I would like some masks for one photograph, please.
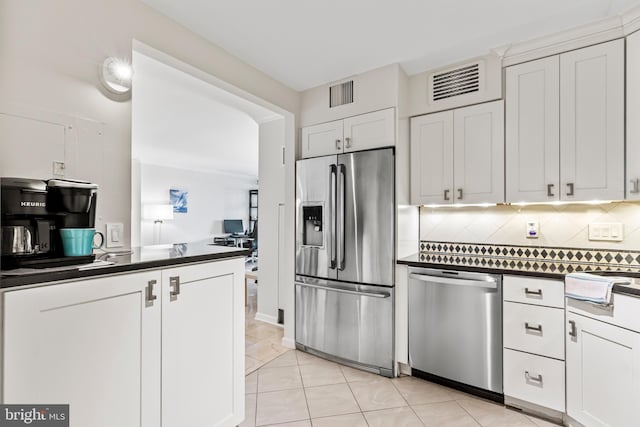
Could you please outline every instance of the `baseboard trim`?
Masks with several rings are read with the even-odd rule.
[[[281,343],[282,346],[287,348],[294,349],[295,349],[295,340],[291,338],[285,337],[283,337]]]
[[[271,324],[275,326],[283,328],[284,326],[277,323],[277,316],[272,316],[262,313],[257,312],[254,319],[260,321]]]

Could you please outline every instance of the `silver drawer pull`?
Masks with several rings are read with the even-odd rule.
[[[577,337],[577,333],[576,322],[573,320],[569,320],[570,329],[569,334],[569,336],[574,337],[574,338]]]
[[[528,381],[532,381],[542,383],[543,379],[541,374],[536,375],[538,376],[532,377],[529,372],[530,371],[525,371],[525,376]]]
[[[526,295],[531,295],[538,296],[542,297],[542,289],[532,290],[528,289],[530,288],[525,288],[524,291]]]
[[[525,322],[525,328],[526,330],[530,330],[542,333],[542,325],[540,324],[537,325],[539,326],[532,326],[527,322]]]
[[[348,294],[365,297],[384,298],[388,298],[391,296],[390,293],[382,292],[363,292],[345,289],[333,287],[327,287],[323,286],[304,283],[296,283],[297,287],[298,286],[322,290],[330,292],[335,292]]]
[[[170,293],[170,297],[175,299],[176,298],[177,298],[180,293],[180,277],[178,276],[172,276],[174,277],[170,277],[170,289],[171,287]]]
[[[154,285],[158,282],[155,280],[150,280],[145,290],[145,299],[148,304],[152,304],[155,299],[156,301],[157,297],[154,293]]]

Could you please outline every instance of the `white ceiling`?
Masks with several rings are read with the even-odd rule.
[[[135,51],[133,57],[134,75],[132,101],[132,157],[146,163],[188,169],[258,177],[258,122],[274,118],[274,113],[222,90],[210,84]]]
[[[302,90],[337,80],[391,63],[400,63],[409,75],[461,60],[485,54],[491,48],[514,42],[522,41],[576,26],[621,12],[638,0],[317,0],[142,0],[149,5],[293,89]]]

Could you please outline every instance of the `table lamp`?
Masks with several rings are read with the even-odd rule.
[[[161,241],[161,227],[164,220],[173,220],[173,206],[170,204],[148,204],[143,206],[143,218],[147,220],[154,220],[154,233],[153,244],[159,244]]]

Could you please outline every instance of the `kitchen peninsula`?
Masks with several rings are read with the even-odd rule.
[[[2,309],[2,398],[4,403],[29,404],[69,404],[73,426],[112,426],[117,425],[168,426],[209,424],[235,426],[244,419],[244,258],[246,250],[213,246],[203,242],[136,248],[130,256],[107,258],[112,264],[100,268],[59,270],[52,272],[11,275],[4,271],[0,278]]]

